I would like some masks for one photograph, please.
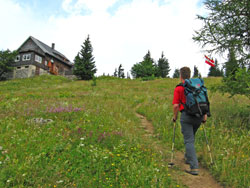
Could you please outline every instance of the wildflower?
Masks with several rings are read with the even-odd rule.
[[[113,166],[116,164],[112,163],[112,167]]]
[[[80,144],[81,147],[85,146],[83,145],[85,144]]]
[[[63,183],[63,180],[60,180],[55,183],[59,183],[57,184],[62,183]]]
[[[118,158],[120,155],[121,154],[117,154]]]
[[[57,186],[55,185],[54,185],[54,188]]]
[[[178,184],[176,187],[180,187]]]
[[[84,140],[86,138],[83,137],[81,138],[80,139],[80,140]]]
[[[0,146],[0,150],[4,149],[2,148],[4,147]]]
[[[7,184],[8,183],[12,180],[7,180]]]
[[[168,174],[168,176],[171,176],[171,174]]]

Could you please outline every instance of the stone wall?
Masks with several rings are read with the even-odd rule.
[[[23,66],[15,67],[13,72],[13,76],[14,80],[16,78],[26,78],[35,76],[35,72],[36,68],[34,65],[25,65],[27,66]]]

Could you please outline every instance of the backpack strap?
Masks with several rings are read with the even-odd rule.
[[[176,87],[180,86],[184,86],[183,83],[178,83],[180,84],[176,85]]]
[[[184,87],[184,84],[182,83],[179,83],[179,84],[175,86],[177,87],[181,86]],[[184,105],[181,101],[179,105],[182,104],[184,107]]]

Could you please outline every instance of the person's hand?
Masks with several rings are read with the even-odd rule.
[[[203,118],[202,123],[206,123],[207,119],[207,114],[205,114]]]
[[[173,117],[172,121],[175,123],[177,119],[178,118]]]

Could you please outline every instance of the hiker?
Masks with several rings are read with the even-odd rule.
[[[186,104],[186,97],[184,93],[184,89],[183,85],[185,81],[185,79],[190,79],[190,76],[191,72],[189,67],[182,67],[180,70],[180,76],[181,84],[180,84],[176,87],[174,91],[173,102],[173,111],[174,113],[173,118],[173,122],[175,123],[178,117],[178,113],[180,110],[181,114],[180,119],[181,127],[181,131],[184,137],[185,150],[185,154],[184,159],[185,159],[185,163],[190,165],[190,169],[186,170],[187,173],[194,175],[198,175],[199,171],[198,170],[199,167],[195,149],[195,135],[202,122],[205,123],[207,119],[207,115],[206,114],[199,117],[187,114],[184,109],[184,105],[182,104]]]

